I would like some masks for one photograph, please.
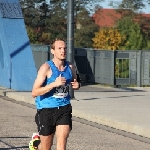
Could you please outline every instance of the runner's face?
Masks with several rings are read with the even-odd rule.
[[[54,57],[60,60],[65,60],[66,58],[66,45],[64,41],[56,41],[55,44],[55,50],[54,48],[53,53]]]

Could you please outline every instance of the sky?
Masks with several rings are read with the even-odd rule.
[[[109,5],[110,1],[113,1],[111,0],[105,0],[102,2],[100,2],[100,6],[102,6],[104,8],[114,8],[110,6]],[[141,11],[145,13],[149,13],[150,15],[150,5],[146,4],[146,7],[141,10]],[[114,0],[120,2],[123,0]],[[48,4],[49,2],[49,0],[45,0],[47,1]]]
[[[101,6],[104,8],[111,8],[113,7],[109,6],[110,0],[104,0],[104,2],[101,2],[100,5]],[[146,7],[141,10],[141,11],[145,13],[149,13],[150,15],[150,5],[146,4]],[[121,2],[121,0],[118,0],[118,2]]]

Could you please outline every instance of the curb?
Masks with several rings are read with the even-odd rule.
[[[88,121],[95,122],[95,123],[111,127],[112,128],[113,128],[127,132],[141,136],[148,138],[150,138],[150,130],[148,129],[143,128],[137,125],[132,125],[128,123],[123,122],[119,122],[105,117],[92,115],[86,113],[86,115],[84,112],[76,110],[73,109],[73,113],[72,111],[73,116],[84,119]]]

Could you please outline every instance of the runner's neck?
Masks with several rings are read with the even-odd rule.
[[[64,70],[66,66],[65,60],[63,61],[61,61],[53,59],[54,60],[52,60],[54,64],[57,68],[59,71],[64,71]]]

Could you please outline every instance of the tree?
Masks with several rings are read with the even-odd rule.
[[[122,18],[118,21],[117,28],[120,32],[122,36],[126,36],[126,38],[124,42],[124,49],[127,50],[142,50],[144,46],[145,42],[141,29],[138,23],[133,20],[132,17],[127,16],[127,17]]]
[[[67,1],[69,0],[50,0],[50,4],[45,2],[48,2],[44,0],[20,0],[25,19],[25,24],[30,27],[34,29],[32,30],[38,32],[38,36],[37,40],[40,42],[43,41],[43,44],[49,44],[49,41],[53,40],[57,37],[58,37],[66,39],[67,35]],[[80,0],[76,0],[75,3],[75,19],[77,15],[78,17],[79,15],[78,19],[79,23],[85,27],[80,30],[80,32],[77,28],[75,31],[75,36],[79,36],[81,42],[76,42],[76,45],[82,44],[82,45],[87,47],[91,45],[91,38],[93,37],[93,33],[91,33],[96,31],[93,20],[90,17],[89,11],[84,7],[86,6],[90,6],[91,3],[97,1],[95,0],[86,0],[88,1]],[[45,35],[48,35],[49,40],[43,39],[46,37]],[[82,17],[79,16],[83,16],[86,20],[85,19],[84,21]],[[45,34],[44,36],[42,35],[44,32]]]
[[[91,40],[96,29],[97,28],[90,16],[89,12],[88,11],[85,7],[89,6],[94,3],[98,1],[96,0],[76,0],[75,3],[74,9],[75,9],[75,30],[75,46],[80,47],[87,47],[92,46],[92,40]],[[53,38],[55,38],[56,35],[62,38],[62,37],[66,38],[67,36],[67,4],[68,0],[52,0],[50,1],[51,7],[50,17],[51,19],[47,23],[51,25],[48,28],[48,32],[49,30]],[[76,28],[79,23],[82,27],[80,28],[82,29]],[[101,1],[103,0],[99,0],[99,2]],[[57,23],[56,21],[57,19]],[[58,26],[58,30],[57,28]]]
[[[91,48],[92,46],[92,38],[94,37],[94,33],[98,31],[99,27],[95,24],[93,19],[89,16],[89,14],[87,10],[83,8],[82,11],[79,12],[76,17],[75,34],[74,36],[75,40],[74,39],[75,43],[74,42],[75,47],[82,47],[87,48],[87,47]]]
[[[140,12],[139,10],[145,7],[146,3],[150,2],[150,0],[122,0],[122,2],[120,3],[115,2],[113,3],[118,4],[117,6],[113,5],[114,6],[115,6],[117,12],[121,14],[122,17],[121,18],[118,23],[118,27],[120,32],[124,35],[127,35],[127,41],[125,45],[125,49],[149,49],[149,45],[150,27],[150,19]]]
[[[122,44],[123,42],[124,44],[125,36],[122,36],[117,29],[113,28],[102,28],[104,29],[100,29],[98,33],[97,31],[95,34],[95,37],[91,40],[93,40],[93,47],[97,49],[108,50],[117,50],[121,48]]]
[[[36,7],[36,3],[32,0],[19,0],[22,10],[24,18],[25,24],[28,26],[33,27],[37,26],[37,25],[40,21],[40,14],[37,8]]]
[[[26,27],[29,38],[31,43],[35,43],[33,44],[39,43],[38,40],[38,34],[34,29],[29,26]]]
[[[110,1],[110,5],[114,7],[115,8],[124,9],[128,10],[127,9],[129,10],[136,11],[141,9],[145,7],[144,1],[145,2],[148,0],[122,0],[121,2],[115,1]]]

